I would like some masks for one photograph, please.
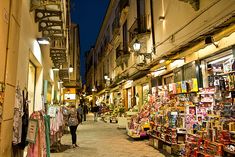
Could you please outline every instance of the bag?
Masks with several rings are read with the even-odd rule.
[[[71,126],[75,126],[79,124],[79,122],[77,118],[71,118],[73,117],[69,118],[68,125]]]
[[[68,123],[69,126],[75,126],[79,124],[78,117],[78,115],[76,114],[78,114],[76,110],[71,110],[70,113]]]

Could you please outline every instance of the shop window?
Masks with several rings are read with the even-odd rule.
[[[235,68],[234,60],[232,55],[227,55],[211,61],[207,62],[206,67],[206,71],[208,79],[208,87],[214,87],[217,82],[221,82],[220,83],[217,84],[221,84],[222,81],[223,82],[224,82],[223,79],[226,82],[229,82],[229,79],[227,79],[226,74],[230,74],[228,73],[233,72],[234,66]],[[225,88],[224,86],[223,89]],[[219,85],[221,86],[223,85]]]
[[[183,80],[183,71],[182,67],[180,68],[178,68],[173,71],[174,75],[174,82],[179,82]]]
[[[132,102],[131,104],[132,99],[130,98],[132,98],[131,89],[130,87],[127,91],[128,98],[127,96],[128,100],[128,108],[129,110],[132,106]]]
[[[127,22],[126,20],[123,26],[123,49],[124,53],[127,53],[128,51],[128,33],[127,29],[128,31],[127,26]]]
[[[170,85],[168,84],[174,83],[174,75],[172,74],[167,75],[163,76],[163,84],[166,85]]]
[[[184,72],[183,70],[184,76],[183,80],[189,80],[193,78],[196,78],[196,66],[194,62],[187,64],[183,66]]]
[[[200,87],[202,87],[202,80],[200,66],[198,61],[194,61],[194,62],[189,63],[185,65],[182,67],[178,68],[174,70],[173,69],[174,77],[174,81],[175,83],[178,82],[191,80],[193,78],[197,78],[199,86]]]
[[[148,84],[144,84],[143,87],[143,105],[147,103],[148,103],[148,99],[149,89],[149,85]]]

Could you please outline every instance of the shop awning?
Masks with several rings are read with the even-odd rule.
[[[96,95],[99,96],[103,94],[108,91],[106,88],[102,90],[97,93]]]
[[[136,72],[128,78],[130,79],[128,80],[135,80],[145,76],[149,73],[149,70],[140,70]]]

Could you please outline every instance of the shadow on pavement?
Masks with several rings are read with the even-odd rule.
[[[69,149],[71,149],[71,145],[61,145],[63,144],[60,145],[53,149],[51,149],[51,153],[60,153],[65,151]]]

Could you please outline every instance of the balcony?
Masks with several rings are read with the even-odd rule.
[[[35,9],[51,5],[57,5],[58,9],[60,4],[61,6],[61,0],[31,0],[30,12],[31,11]]]
[[[129,30],[129,41],[132,42],[133,42],[133,40],[137,39],[141,40],[143,38],[147,38],[145,37],[149,38],[150,36],[150,30],[148,28],[149,16],[147,15],[142,16],[137,18],[136,19],[133,24]]]
[[[107,54],[111,51],[113,47],[111,43],[109,42],[107,43],[106,44],[104,48],[104,50],[106,53]]]
[[[127,17],[129,9],[129,0],[120,0],[119,5],[120,13],[120,17],[119,22],[121,26],[125,21]]]
[[[120,0],[119,5],[120,11],[124,11],[122,10],[127,8],[128,6],[129,8],[129,0]]]
[[[115,17],[115,18],[112,24],[112,31],[113,39],[114,39],[118,36],[120,35],[120,28],[119,17]]]
[[[126,51],[122,50],[116,50],[116,65],[117,67],[121,67],[123,70],[124,68],[125,63],[127,66],[128,60],[130,57],[130,53]]]
[[[70,10],[69,5],[70,7],[69,1],[61,0],[30,0],[30,11],[33,12],[34,10],[34,20],[38,25],[38,30],[43,35],[38,38],[40,38],[47,39],[50,43],[50,56],[55,68],[59,68],[65,64],[67,63],[67,54],[68,46],[70,46],[66,44],[68,39],[66,29],[67,29],[65,25],[66,21],[68,21],[65,16],[63,16],[65,10]],[[60,78],[67,78],[67,72],[62,70],[60,73]],[[66,6],[63,4],[66,3]]]

